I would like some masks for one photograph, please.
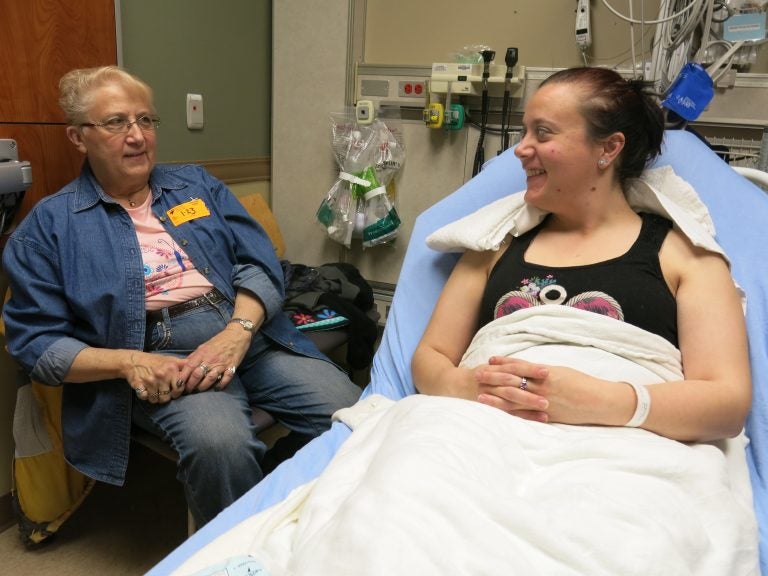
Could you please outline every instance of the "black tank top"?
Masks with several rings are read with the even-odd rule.
[[[663,277],[658,255],[661,246],[672,225],[670,221],[657,215],[641,213],[642,225],[638,238],[624,255],[607,261],[582,266],[562,267],[549,267],[525,262],[524,255],[531,242],[539,232],[543,223],[514,240],[492,269],[481,303],[480,326],[520,309],[533,306],[557,304],[571,306],[610,316],[661,336],[677,347],[676,302]]]

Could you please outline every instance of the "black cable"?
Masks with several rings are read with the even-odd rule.
[[[480,128],[480,133],[477,145],[473,166],[473,176],[477,175],[480,171],[485,159],[484,154],[484,140],[487,126],[488,108],[488,98],[487,89],[484,89],[482,96],[482,106]]]
[[[505,80],[505,89],[503,98],[501,122],[501,146],[496,155],[500,154],[508,148],[509,137],[508,130],[509,120],[508,115],[509,101],[510,95],[509,80]]]
[[[501,130],[501,147],[498,152],[498,155],[509,148],[509,111],[510,91],[511,81],[513,77],[513,71],[518,59],[518,53],[517,48],[511,47],[507,49],[505,56],[506,69],[505,80],[505,88],[502,107]]]
[[[488,79],[490,75],[490,62],[495,58],[495,52],[491,50],[483,50],[481,53],[484,63],[483,73],[482,77],[483,81],[483,87],[481,105],[481,120],[480,133],[473,165],[473,176],[478,174],[484,162],[484,140],[487,123],[489,103],[488,84]]]
[[[466,109],[465,114],[465,126],[471,126],[480,130],[481,126],[481,123],[473,117],[469,109]],[[486,134],[502,135],[501,124],[494,124],[490,122],[486,124],[485,129]],[[511,121],[508,127],[509,133],[522,130],[522,126],[518,125],[512,126]],[[510,120],[511,118],[511,112],[510,114]]]

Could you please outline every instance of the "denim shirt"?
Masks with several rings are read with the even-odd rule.
[[[53,386],[64,384],[62,412],[63,443],[67,460],[81,472],[100,481],[122,485],[128,460],[133,392],[123,379],[66,385],[63,380],[78,353],[86,347],[143,350],[146,322],[143,259],[132,221],[127,212],[99,186],[86,162],[80,177],[55,194],[41,200],[11,235],[2,255],[12,295],[3,308],[8,351],[32,379]],[[157,165],[151,174],[152,211],[176,243],[183,248],[199,272],[233,302],[237,288],[245,288],[259,297],[266,310],[266,320],[260,330],[271,342],[310,357],[326,359],[281,311],[284,294],[283,272],[269,237],[224,184],[196,165]],[[193,199],[200,199],[211,214],[174,225],[167,211]]]

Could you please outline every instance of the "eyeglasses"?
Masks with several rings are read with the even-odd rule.
[[[149,131],[153,131],[160,125],[160,118],[143,115],[130,122],[127,117],[119,116],[111,117],[101,122],[87,123],[81,123],[80,126],[86,127],[100,127],[111,133],[117,134],[126,133],[131,130],[131,126],[135,124],[141,130],[145,132]]]

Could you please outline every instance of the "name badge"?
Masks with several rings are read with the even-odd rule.
[[[167,210],[167,214],[174,226],[178,226],[182,224],[201,217],[210,216],[210,211],[201,199],[194,199]]]

